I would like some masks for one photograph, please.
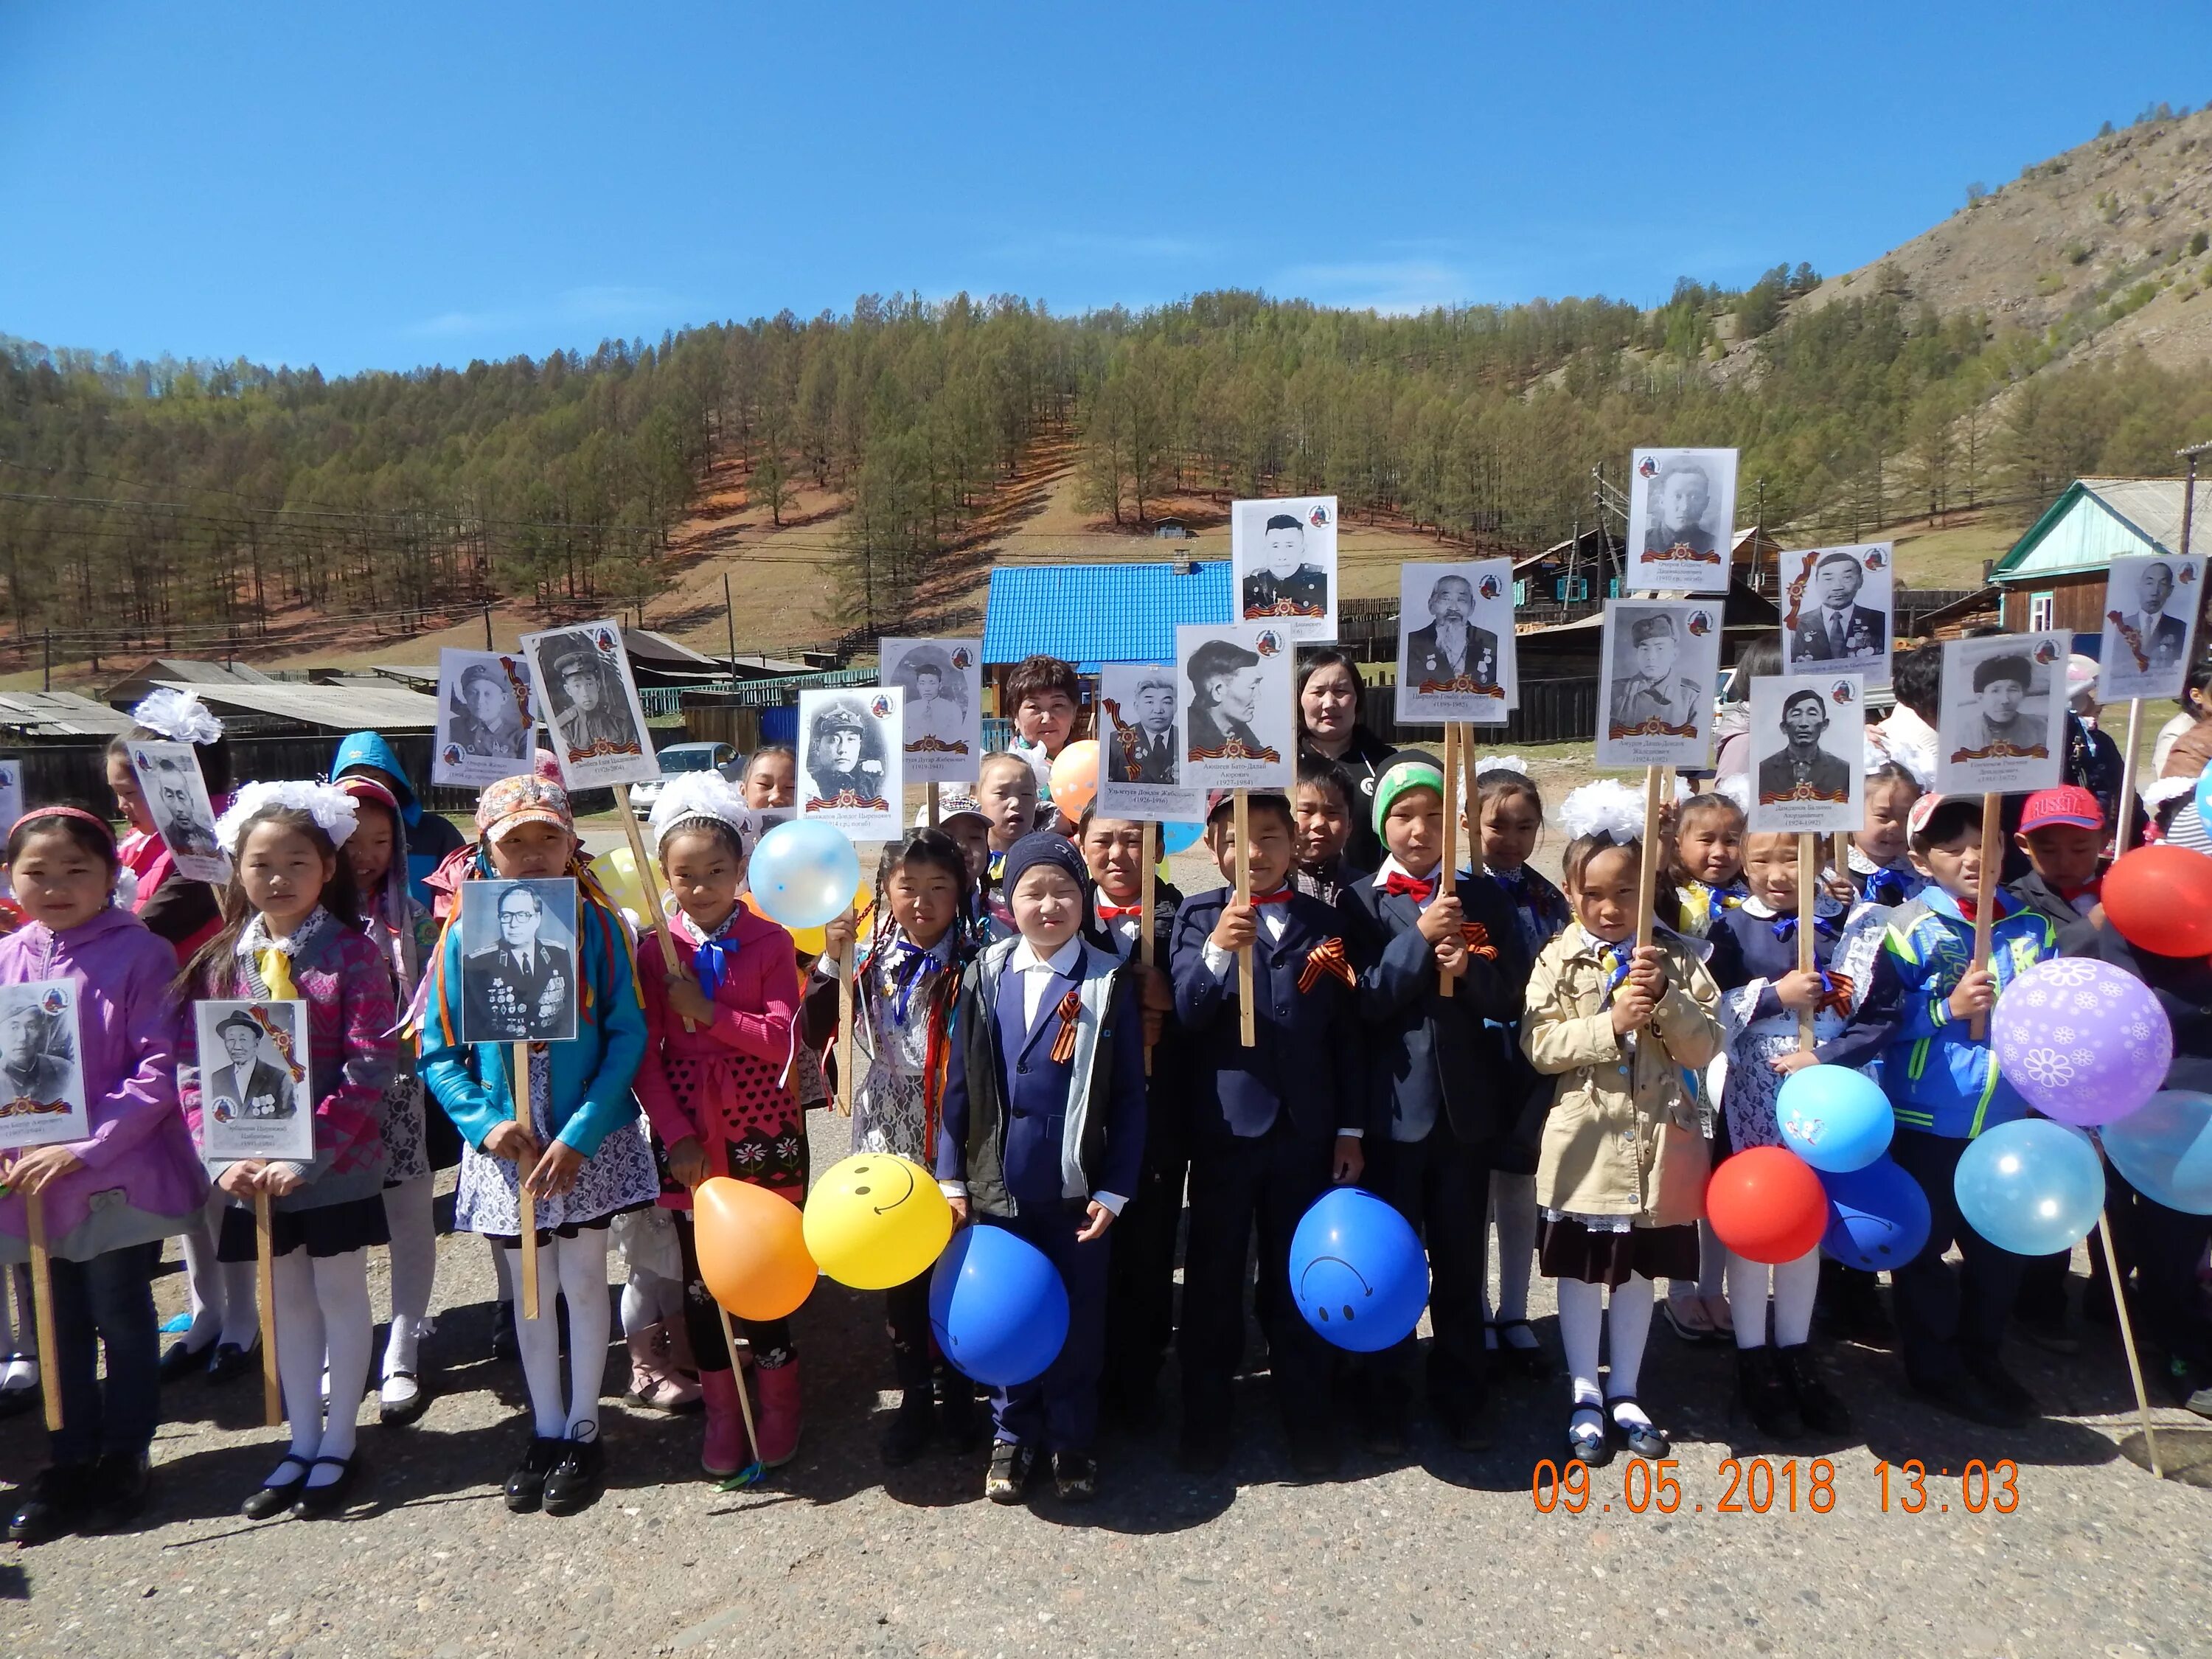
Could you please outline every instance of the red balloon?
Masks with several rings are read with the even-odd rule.
[[[2189,848],[2170,844],[2154,844],[2135,848],[2117,860],[2105,876],[2100,895],[2108,921],[2130,943],[2155,955],[2176,957],[2212,956],[2212,859]]]
[[[1751,1261],[1776,1265],[1796,1260],[1818,1246],[1826,1229],[1828,1213],[1826,1195],[1817,1174],[1796,1154],[1779,1146],[1744,1150],[1723,1163],[1711,1176],[1706,1196],[1707,1215],[1718,1237],[1731,1251]]]

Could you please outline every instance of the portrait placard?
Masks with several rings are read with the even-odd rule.
[[[1750,714],[1752,768],[1749,827],[1753,831],[1856,831],[1863,823],[1864,719],[1865,680],[1838,667],[1825,674],[1758,678],[1751,680]]]
[[[88,1139],[90,1132],[80,1043],[78,986],[70,979],[27,981],[0,987],[0,1149],[12,1150]]]
[[[659,767],[629,665],[619,623],[611,619],[524,635],[521,643],[563,780],[570,792],[658,779]]]
[[[2206,561],[2203,556],[2116,558],[2111,563],[2103,605],[2098,696],[2102,702],[2183,698],[2197,622],[2203,599]]]
[[[22,763],[19,760],[0,761],[0,835],[4,835],[25,811],[22,777]]]
[[[433,747],[432,782],[447,786],[478,788],[509,775],[530,773],[533,764],[533,725],[536,718],[530,665],[522,652],[503,653],[446,648],[441,650],[437,722]]]
[[[1701,768],[1711,764],[1714,685],[1717,677],[1723,610],[1718,601],[1613,600],[1605,605],[1601,649],[1601,720],[1595,759],[1600,767],[1665,766]]]
[[[1724,593],[1729,574],[1738,452],[1731,448],[1638,448],[1632,452],[1626,589],[1637,592],[1678,591],[1696,593]]]
[[[232,866],[216,839],[214,813],[193,744],[181,742],[130,740],[126,746],[132,770],[156,827],[179,873],[190,880],[221,884],[228,881]]]
[[[1502,558],[1462,562],[1410,562],[1401,565],[1396,717],[1401,723],[1419,725],[1461,722],[1504,724],[1516,700],[1511,561]]]
[[[305,1001],[299,1000],[210,1000],[192,1003],[200,1083],[203,1157],[212,1166],[252,1158],[306,1162],[314,1158],[314,1106]]]
[[[1783,649],[1785,674],[1820,674],[1832,668],[1859,675],[1872,687],[1888,684],[1893,643],[1893,546],[1887,543],[1784,551],[1778,557],[1784,586]]]
[[[880,683],[903,691],[902,721],[904,782],[917,783],[969,781],[976,779],[981,751],[981,641],[975,639],[886,639],[880,640]]]
[[[2061,781],[2064,751],[2065,672],[2071,635],[2051,632],[1954,641],[1943,645],[1936,787],[1941,793],[2007,793],[2054,787]]]
[[[1168,822],[1197,822],[1204,818],[1205,791],[1183,786],[1184,750],[1180,741],[1184,684],[1174,664],[1103,664],[1100,669],[1101,747],[1106,760],[1099,786],[1098,814],[1108,818]]]
[[[1185,789],[1289,789],[1295,775],[1291,640],[1286,630],[1273,624],[1237,626],[1188,624],[1176,627],[1177,673],[1183,698],[1181,783]]]
[[[1334,641],[1337,635],[1338,503],[1334,495],[1235,501],[1231,508],[1231,547],[1238,617],[1246,623],[1273,624],[1297,643]]]
[[[461,885],[462,1040],[466,1042],[557,1042],[576,1036],[579,1004],[578,895],[574,878],[477,879]]]
[[[799,721],[801,741],[798,790],[799,816],[840,829],[854,840],[885,841],[898,837],[903,793],[902,689],[891,687],[801,691]]]

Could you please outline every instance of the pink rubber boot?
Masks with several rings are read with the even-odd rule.
[[[743,1384],[733,1370],[702,1370],[699,1381],[705,1404],[706,1423],[700,1467],[708,1474],[720,1479],[736,1474],[751,1461],[742,1407],[738,1391]]]
[[[757,1423],[758,1454],[763,1464],[773,1468],[790,1461],[798,1449],[802,1426],[799,1362],[795,1357],[779,1367],[755,1366],[759,1411]]]

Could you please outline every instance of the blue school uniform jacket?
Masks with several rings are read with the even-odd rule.
[[[1900,1126],[1954,1139],[1972,1139],[1988,1128],[2027,1115],[2026,1103],[2000,1075],[1988,1042],[1972,1040],[1969,1022],[1953,1017],[1947,1000],[1967,969],[1975,931],[1948,892],[1933,885],[1894,912],[1863,998],[1844,1032],[1821,1048],[1820,1060],[1859,1068],[1881,1059],[1882,1083]],[[1991,933],[1992,964],[1998,997],[2025,969],[2058,955],[2057,929],[2048,918],[2014,904],[2000,892],[1992,898],[2001,908]]]

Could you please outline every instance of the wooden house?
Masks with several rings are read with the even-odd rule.
[[[2185,481],[2179,478],[2082,478],[2072,483],[1997,562],[1990,575],[2001,595],[2001,623],[2008,631],[2039,631],[2059,629],[2091,635],[2101,631],[2101,604],[2110,565],[2115,558],[2177,554],[2182,551]],[[2211,551],[2212,478],[2197,483],[2191,551]]]

